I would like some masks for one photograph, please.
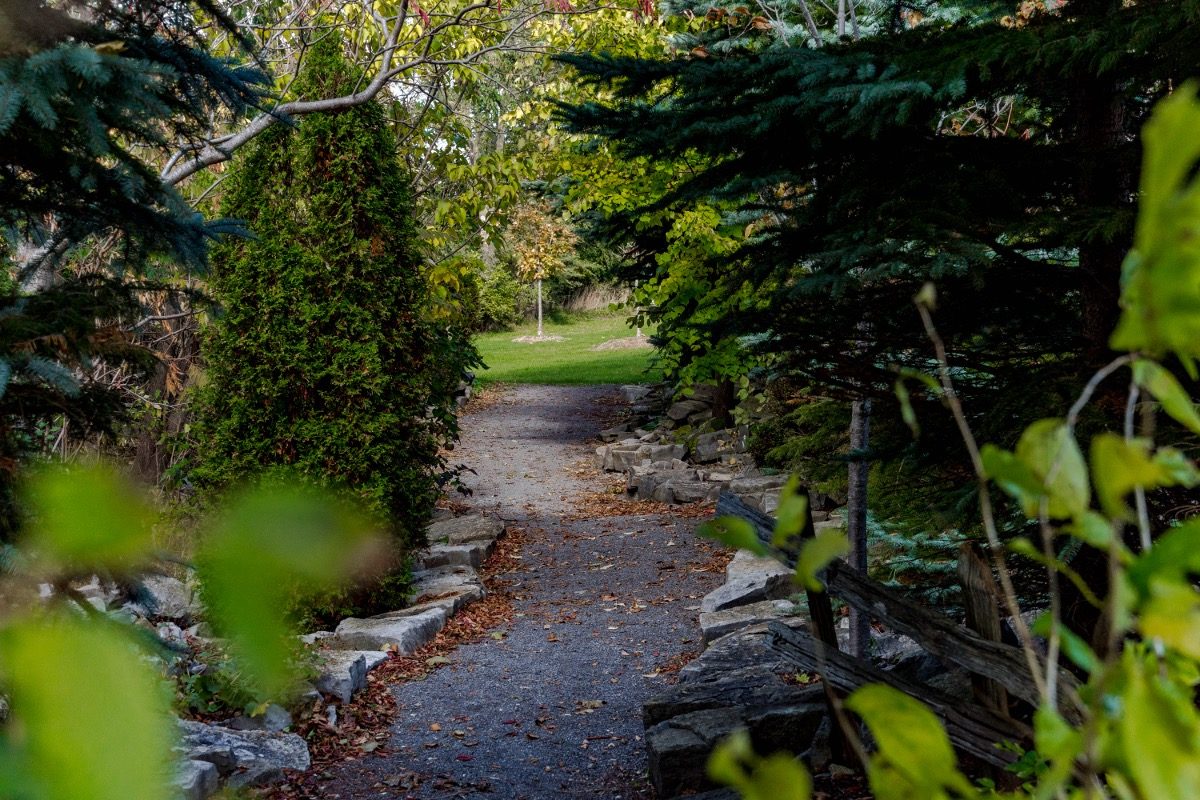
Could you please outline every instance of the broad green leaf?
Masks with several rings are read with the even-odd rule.
[[[1072,726],[1053,708],[1043,705],[1036,710],[1034,717],[1034,727],[1035,743],[1039,754],[1048,759],[1073,758],[1078,753],[1082,740],[1082,734]]]
[[[72,570],[103,569],[115,572],[126,571],[147,561],[152,545],[153,513],[145,497],[111,467],[97,466],[84,469],[53,468],[39,472],[27,487],[27,496],[32,512],[26,543],[33,550],[60,567]]]
[[[876,780],[875,771],[885,767],[888,779],[885,793],[892,797],[942,797],[946,788],[970,792],[970,785],[957,769],[955,755],[946,732],[933,712],[916,700],[886,685],[872,684],[858,689],[846,701],[846,706],[864,720],[878,744],[878,752],[870,766],[872,787],[879,795],[879,789],[885,782]],[[898,779],[906,786],[894,785]]]
[[[1200,723],[1190,689],[1186,690],[1158,674],[1157,664],[1153,660],[1139,659],[1129,648],[1122,662],[1126,677],[1121,714],[1117,726],[1127,770],[1136,785],[1140,797],[1168,800],[1200,797],[1200,741],[1196,738]]]
[[[1171,373],[1155,362],[1145,359],[1138,359],[1133,366],[1134,380],[1161,404],[1164,411],[1182,425],[1196,433],[1200,433],[1200,413],[1186,391]]]
[[[1086,461],[1077,443],[1062,420],[1051,418],[1037,421],[1027,427],[1018,441],[1015,454],[1037,477],[1048,500],[1048,513],[1051,518],[1065,518],[1079,515],[1086,511],[1090,498]],[[1027,507],[1026,512],[1029,517],[1038,517],[1037,508],[1032,512]]]
[[[169,712],[170,698],[152,668],[118,627],[65,615],[30,619],[10,626],[0,634],[0,671],[11,698],[12,720],[5,726],[3,744],[10,769],[20,769],[20,775],[0,775],[0,785],[18,786],[40,800],[163,800],[176,796],[167,786],[171,772],[174,727]]]
[[[1158,103],[1142,132],[1143,158],[1139,211],[1133,244],[1123,267],[1122,315],[1110,342],[1115,350],[1138,351],[1157,357],[1174,352],[1187,362],[1200,353],[1200,241],[1200,185],[1193,171],[1200,154],[1200,139],[1195,133],[1200,127],[1200,104],[1196,99],[1196,84],[1188,83]]]
[[[277,695],[289,688],[292,676],[289,663],[296,646],[285,620],[290,604],[300,592],[329,590],[365,568],[378,552],[370,525],[356,514],[327,498],[298,489],[263,489],[236,499],[212,526],[198,561],[207,609],[218,634],[228,637],[233,653],[259,687],[269,695]]]
[[[1039,502],[1043,492],[1041,483],[1032,470],[1012,453],[987,443],[981,450],[981,458],[987,477],[996,482],[1005,493],[1019,502],[1027,516],[1036,516]]]
[[[773,545],[779,548],[789,548],[802,533],[808,518],[808,495],[800,492],[799,478],[793,475],[782,490],[776,516],[776,524],[772,541]]]
[[[713,781],[736,789],[744,800],[807,800],[811,795],[811,778],[802,764],[793,756],[781,752],[763,758],[754,753],[748,733],[742,728],[729,736],[716,747],[709,759],[707,769],[709,776]]]
[[[1138,486],[1146,489],[1183,484],[1189,486],[1196,482],[1195,468],[1180,452],[1171,448],[1163,448],[1152,455],[1150,441],[1141,439],[1127,441],[1116,433],[1106,432],[1095,437],[1092,442],[1091,453],[1092,475],[1098,498],[1106,514],[1114,518],[1131,521],[1135,518],[1123,499]]]
[[[1142,553],[1130,567],[1127,573],[1131,585],[1142,598],[1150,595],[1151,581],[1165,579],[1180,582],[1184,581],[1189,573],[1200,573],[1200,518],[1192,518],[1166,532],[1156,541],[1148,552]]]
[[[1200,659],[1200,594],[1191,586],[1178,581],[1166,580],[1152,580],[1150,597],[1140,607],[1139,629],[1145,637],[1161,640],[1166,646],[1191,658]]]
[[[1067,532],[1086,543],[1098,549],[1107,550],[1111,545],[1114,533],[1113,524],[1109,519],[1094,511],[1089,511],[1063,527]],[[1125,550],[1122,543],[1120,549]]]
[[[812,539],[805,541],[798,556],[794,580],[808,590],[820,591],[825,588],[817,575],[836,559],[850,552],[849,539],[838,531],[826,530],[819,533]]]
[[[758,538],[754,526],[745,520],[735,517],[725,516],[700,525],[697,529],[697,534],[715,540],[735,549],[743,549],[760,556],[768,555],[768,550]]]

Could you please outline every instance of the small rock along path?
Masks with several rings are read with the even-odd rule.
[[[453,663],[420,680],[392,687],[400,709],[385,755],[365,758],[339,767],[324,796],[335,799],[394,797],[429,798],[649,798],[641,710],[642,700],[662,689],[671,674],[657,671],[702,646],[697,619],[700,597],[720,584],[723,574],[711,567],[716,549],[692,534],[698,520],[671,513],[613,516],[596,513],[595,494],[608,484],[582,466],[594,452],[596,434],[613,413],[614,387],[517,386],[508,388],[486,408],[464,415],[462,440],[450,457],[476,470],[463,476],[474,494],[466,500],[476,510],[493,513],[526,533],[519,572],[510,573],[516,616],[504,636],[462,646],[449,655]],[[406,777],[415,773],[420,781],[414,789]]]

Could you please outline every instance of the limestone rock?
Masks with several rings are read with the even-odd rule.
[[[449,565],[420,571],[413,573],[413,604],[433,603],[439,600],[446,601],[440,604],[447,608],[447,614],[451,615],[464,605],[482,598],[486,593],[477,573],[471,567],[462,565]]]
[[[348,703],[354,695],[365,688],[367,684],[366,676],[375,668],[387,660],[387,654],[382,651],[362,651],[327,649],[319,652],[318,659],[320,674],[315,683],[315,687],[320,693],[335,697],[343,703]]]
[[[226,727],[185,720],[179,720],[180,741],[176,748],[188,759],[208,762],[214,765],[229,786],[236,787],[263,785],[282,778],[285,770],[307,770],[311,763],[308,748],[303,738],[297,735],[262,731],[237,731]]]
[[[825,717],[823,690],[801,696],[793,705],[709,708],[676,716],[647,729],[646,738],[651,783],[660,797],[671,797],[686,791],[699,791],[712,788],[705,770],[708,757],[717,743],[737,728],[747,728],[756,751],[765,753],[785,751],[801,754],[814,744]]]
[[[823,706],[825,699],[821,684],[798,685],[786,682],[772,665],[750,665],[731,670],[711,670],[698,679],[674,685],[653,696],[643,704],[643,722],[646,729],[680,716],[709,709],[726,708],[740,709],[743,718],[750,718],[773,709],[793,707],[807,714],[812,706]]]
[[[761,666],[773,672],[785,673],[794,670],[794,665],[767,646],[768,631],[765,623],[749,626],[715,641],[696,658],[681,669],[679,676],[680,683],[702,680],[715,673],[732,671],[751,666]],[[805,617],[791,617],[781,620],[786,624],[793,626],[807,625]]]
[[[701,401],[688,399],[675,402],[668,409],[666,413],[667,418],[672,420],[678,423],[689,418],[692,415],[704,411],[708,411],[710,408],[709,404]]]
[[[767,600],[727,609],[699,614],[705,646],[726,635],[750,626],[767,622],[784,617],[793,616],[801,609],[789,600]]]
[[[317,631],[311,633],[300,635],[300,640],[306,644],[311,645],[315,644],[321,640],[336,635],[331,631]]]
[[[767,600],[784,599],[797,591],[791,576],[791,571],[777,562],[744,559],[731,573],[727,568],[727,582],[704,597],[701,604],[702,613],[713,612]]]
[[[342,649],[367,650],[379,650],[393,646],[400,655],[409,655],[432,640],[444,626],[448,617],[445,608],[431,608],[420,613],[403,616],[384,615],[363,619],[351,617],[343,620],[337,627],[334,643]]]
[[[628,423],[601,431],[598,435],[601,441],[606,442],[614,442],[622,438],[630,432],[630,425]]]
[[[649,777],[658,797],[673,797],[684,792],[711,789],[713,785],[706,776],[705,767],[708,756],[719,741],[740,727],[741,720],[737,710],[726,708],[694,712],[659,724],[647,730],[645,738],[649,764]]]
[[[458,545],[480,541],[494,541],[504,532],[504,524],[496,518],[473,514],[441,520],[430,525],[426,530],[427,540],[432,544],[443,544]]]
[[[188,759],[179,764],[171,783],[178,791],[179,797],[183,800],[205,800],[219,790],[220,775],[218,769],[214,764],[207,761]]]
[[[192,621],[200,615],[201,607],[192,588],[183,582],[170,576],[148,575],[141,580],[149,606],[146,610],[152,615],[175,620]]]
[[[635,403],[648,397],[653,392],[650,387],[642,385],[623,385],[620,390],[626,402],[631,403]]]
[[[495,549],[495,539],[468,542],[464,544],[435,544],[415,559],[413,569],[424,570],[445,566],[468,566],[478,570]]]

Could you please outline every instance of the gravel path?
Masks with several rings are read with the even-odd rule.
[[[477,470],[464,481],[474,490],[470,505],[496,514],[529,534],[521,558],[527,569],[511,574],[517,617],[504,637],[461,647],[452,654],[452,664],[422,680],[394,687],[400,710],[386,754],[345,765],[329,786],[328,798],[412,797],[569,798],[649,798],[640,708],[644,699],[661,689],[668,677],[654,673],[674,657],[699,649],[698,599],[721,582],[719,573],[699,571],[712,554],[691,535],[696,521],[668,515],[606,516],[571,522],[581,496],[602,487],[577,474],[579,463],[595,449],[592,439],[611,409],[611,387],[512,387],[499,402],[464,418],[464,435],[452,458]],[[420,785],[408,789],[413,772]]]

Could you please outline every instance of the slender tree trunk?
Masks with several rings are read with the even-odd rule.
[[[537,335],[539,338],[543,336],[543,323],[542,300],[542,281],[539,277],[536,282],[537,290]]]
[[[869,465],[863,454],[869,445],[871,399],[859,399],[852,402],[850,433],[851,460],[848,470],[847,517],[848,537],[851,545],[850,566],[865,575],[868,568],[867,545],[867,496]],[[850,637],[848,651],[854,655],[862,658],[868,655],[870,638],[869,617],[855,608],[850,609]]]

